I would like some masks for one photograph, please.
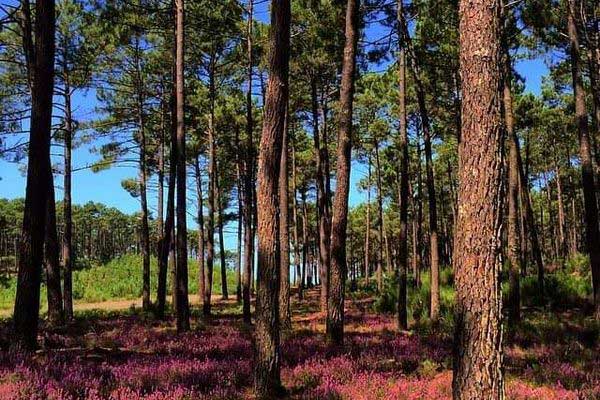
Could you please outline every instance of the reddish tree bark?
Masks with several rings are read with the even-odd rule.
[[[304,278],[303,270],[301,263],[301,248],[299,239],[298,224],[299,224],[298,217],[298,208],[296,195],[297,193],[296,160],[295,147],[292,143],[292,202],[293,220],[294,254],[294,261],[296,268],[296,281],[298,289],[298,299],[303,300]]]
[[[318,230],[319,248],[319,275],[321,283],[320,296],[320,301],[321,311],[326,311],[327,306],[328,288],[328,282],[330,267],[330,231],[331,227],[328,203],[329,192],[327,190],[326,179],[325,175],[330,173],[325,167],[326,163],[327,149],[320,141],[321,130],[325,132],[325,127],[319,128],[318,109],[317,88],[314,76],[311,83],[312,117],[314,146],[316,157],[316,171],[317,201]]]
[[[595,190],[593,165],[585,99],[585,95],[580,63],[579,41],[575,13],[580,7],[579,0],[568,0],[568,31],[570,42],[570,59],[571,63],[576,119],[578,130],[582,176],[582,181],[585,213],[584,217],[586,228],[586,246],[589,253],[592,273],[594,300],[596,318],[600,320],[600,233],[598,223],[598,206]]]
[[[502,40],[503,52],[502,56],[504,69],[503,86],[504,122],[507,136],[509,156],[508,161],[508,198],[507,239],[509,270],[509,285],[510,289],[508,299],[509,321],[513,324],[520,320],[520,273],[522,262],[520,225],[519,220],[519,187],[518,138],[514,129],[514,123],[511,84],[512,76],[512,68],[506,33],[504,31]],[[506,15],[503,21],[506,27]]]
[[[281,157],[281,149],[289,91],[288,84],[291,10],[289,0],[279,0],[271,3],[271,25],[269,41],[269,75],[265,100],[263,128],[262,132],[257,175],[258,248],[255,345],[255,377],[254,382],[255,390],[257,398],[273,398],[282,393],[280,377],[280,333],[279,310],[280,268],[279,218],[278,181]]]
[[[364,263],[364,267],[365,281],[368,282],[370,274],[370,240],[371,220],[370,216],[371,212],[371,203],[370,199],[371,195],[371,161],[369,153],[368,160],[367,190],[366,218],[365,240],[364,245]],[[381,291],[381,280],[379,270],[377,276],[377,287],[378,291]]]
[[[346,249],[348,209],[348,201],[350,181],[352,137],[352,128],[354,84],[356,65],[356,51],[359,33],[359,0],[348,0],[346,5],[345,40],[341,78],[337,162],[337,181],[331,226],[331,269],[329,279],[329,294],[327,312],[326,331],[327,341],[334,345],[342,345],[344,337],[344,308],[345,286],[347,271]]]
[[[454,255],[456,297],[455,314],[456,327],[454,356],[453,399],[502,399],[504,395],[502,364],[502,306],[499,275],[500,271],[499,255],[502,202],[502,147],[501,84],[500,3],[481,0],[462,0],[459,7],[460,27],[460,67],[462,82],[462,122],[461,141],[459,145],[459,178],[458,209]]]
[[[414,51],[407,24],[403,16],[401,14],[401,26],[403,37],[406,43],[410,58],[411,71],[416,85],[417,102],[423,130],[424,146],[426,169],[426,182],[428,198],[429,212],[429,248],[431,277],[430,294],[430,318],[435,322],[439,315],[440,302],[439,275],[439,248],[438,237],[437,204],[434,174],[433,170],[432,149],[431,143],[432,137],[431,125],[428,111],[426,103],[426,97],[417,56]]]
[[[279,220],[280,226],[280,249],[281,253],[280,264],[281,283],[279,297],[279,311],[281,327],[282,330],[291,330],[290,288],[290,261],[289,257],[290,251],[289,243],[288,204],[288,188],[289,184],[288,179],[288,138],[289,116],[286,111],[285,119],[280,162],[279,181],[279,200],[280,216]]]

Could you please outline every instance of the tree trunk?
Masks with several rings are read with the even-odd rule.
[[[281,158],[281,150],[289,92],[288,82],[290,35],[290,0],[283,0],[271,3],[271,25],[269,41],[269,74],[264,111],[264,119],[261,140],[257,176],[258,248],[255,345],[255,376],[254,385],[257,398],[262,399],[274,398],[282,393],[280,377],[280,328],[279,313],[280,271],[279,213],[278,182]]]
[[[242,303],[242,279],[241,275],[242,261],[242,240],[243,234],[242,230],[243,222],[243,201],[242,174],[242,159],[238,153],[236,156],[236,171],[237,199],[238,203],[237,228],[237,243],[236,266],[236,300],[238,303]],[[236,128],[236,148],[240,149],[239,133],[239,129]]]
[[[328,288],[328,282],[330,266],[330,220],[328,202],[328,195],[325,182],[325,174],[330,173],[325,168],[325,153],[327,150],[320,142],[320,134],[318,112],[318,106],[316,82],[313,77],[311,84],[312,110],[313,135],[316,158],[317,213],[318,217],[319,259],[319,266],[321,286],[320,295],[320,303],[321,311],[326,311],[327,306]]]
[[[219,221],[218,228],[220,259],[221,284],[222,296],[222,300],[228,300],[227,272],[226,259],[224,242],[223,227],[224,224],[223,219],[223,206],[221,198],[221,192],[219,183],[218,172],[215,175],[215,181],[217,202],[218,212],[218,219]]]
[[[420,287],[421,283],[421,272],[423,264],[423,247],[422,243],[423,235],[422,236],[423,228],[423,200],[422,181],[421,142],[419,133],[417,129],[417,179],[416,212],[416,243],[415,250],[417,251],[415,255],[416,267],[415,283],[416,287]]]
[[[52,98],[54,83],[54,58],[55,6],[53,0],[36,0],[35,48],[31,39],[31,13],[28,1],[23,0],[24,28],[26,32],[25,46],[28,57],[28,71],[32,77],[31,94],[32,108],[30,122],[30,135],[25,203],[19,249],[19,264],[13,322],[14,326],[14,342],[16,347],[32,350],[36,348],[40,299],[40,286],[45,234],[44,223],[46,216],[48,192],[48,185],[51,179],[51,166],[49,162],[51,122],[52,118]]]
[[[590,258],[593,285],[595,312],[596,318],[600,320],[600,233],[598,223],[598,207],[594,184],[595,180],[593,166],[585,100],[585,94],[580,64],[579,41],[575,17],[575,13],[580,7],[578,0],[568,0],[568,30],[570,42],[570,52],[576,119],[578,130],[582,175],[582,181],[584,200],[586,235],[586,245]]]
[[[141,145],[140,164],[140,189],[142,230],[141,234],[142,238],[141,248],[142,252],[143,280],[143,296],[142,306],[143,310],[148,311],[151,305],[150,296],[150,244],[149,235],[148,212],[146,189],[146,174],[145,149],[145,145]],[[145,137],[140,140],[145,142]]]
[[[293,217],[292,215],[293,223],[294,257],[294,261],[296,268],[296,279],[298,290],[298,299],[302,301],[303,297],[304,282],[301,262],[301,249],[299,240],[298,223],[298,208],[296,195],[297,193],[296,160],[295,146],[292,143],[292,205]]]
[[[243,224],[242,218],[243,219],[241,199],[241,185],[238,184],[238,213],[237,236],[237,243],[236,266],[236,301],[241,304],[242,302],[242,277],[241,273],[242,253],[242,242],[243,232],[242,228]],[[238,181],[241,179],[239,177]]]
[[[414,285],[418,288],[420,285],[420,260],[419,237],[418,222],[417,222],[415,206],[413,201],[413,207],[412,230],[412,265],[414,281]]]
[[[563,258],[567,255],[568,241],[566,235],[566,229],[565,227],[566,223],[563,196],[562,180],[561,175],[561,170],[559,162],[555,156],[554,161],[555,177],[557,192],[558,214],[558,218],[559,248],[559,256]]]
[[[407,282],[408,260],[408,215],[409,181],[409,155],[408,148],[409,142],[407,128],[406,95],[406,74],[405,51],[404,46],[400,40],[399,45],[398,63],[399,123],[399,129],[398,140],[400,157],[398,194],[399,212],[400,222],[399,233],[398,270],[397,268],[398,279],[397,326],[399,330],[404,330],[408,329],[407,307]],[[398,0],[397,5],[397,13],[398,23],[401,24],[403,19],[403,0]]]
[[[197,215],[198,223],[198,247],[199,283],[198,287],[199,291],[198,294],[200,301],[204,302],[204,297],[206,281],[204,256],[205,250],[204,224],[203,205],[202,179],[199,164],[199,154],[195,160],[194,167],[195,165],[196,184],[198,203]]]
[[[451,160],[447,160],[447,172],[449,184],[449,194],[451,206],[451,214],[449,233],[447,238],[448,246],[448,265],[452,265],[452,258],[453,254],[452,252],[454,232],[457,211],[456,196],[456,183],[454,179],[453,180],[452,167],[450,161]]]
[[[527,273],[527,268],[529,261],[529,246],[528,239],[530,236],[528,229],[527,222],[525,216],[525,207],[524,200],[522,195],[523,191],[521,187],[521,179],[519,174],[519,179],[518,183],[519,187],[519,209],[520,211],[519,218],[521,237],[521,245],[520,245],[522,257],[521,258],[521,277],[526,277]],[[517,156],[519,160],[519,147],[517,142]]]
[[[71,97],[69,81],[67,73],[68,68],[64,66],[65,80],[65,91],[64,95],[65,109],[65,129],[63,133],[64,137],[64,189],[63,208],[64,228],[62,242],[62,250],[64,271],[63,282],[63,288],[64,316],[67,321],[71,321],[73,317],[72,275],[72,267],[73,263],[72,250],[72,233],[73,229],[72,212],[71,184],[72,178],[72,140],[74,132],[71,105]]]
[[[553,254],[552,255],[553,260],[557,260],[559,256],[559,244],[557,239],[556,228],[555,213],[553,207],[552,192],[552,188],[549,181],[547,172],[543,173],[548,208],[549,226],[550,246],[550,250]],[[549,166],[546,166],[546,170],[549,171],[550,170]]]
[[[312,280],[312,275],[310,261],[308,260],[309,256],[309,244],[308,221],[308,213],[306,199],[306,191],[302,190],[301,194],[302,200],[302,213],[303,211],[302,220],[303,244],[302,246],[303,272],[306,282],[306,288],[311,288],[313,283]]]
[[[140,60],[140,39],[136,35],[135,47],[136,69],[137,113],[139,149],[139,182],[141,213],[141,245],[143,278],[142,303],[143,310],[148,311],[151,305],[150,294],[150,251],[149,228],[148,218],[147,191],[146,143],[145,120],[144,112],[143,83]]]
[[[545,237],[544,218],[544,207],[540,205],[539,209],[540,211],[540,226],[541,246],[541,252],[546,248],[545,241]]]
[[[430,293],[430,318],[434,321],[438,319],[440,304],[439,295],[439,249],[438,238],[437,207],[433,169],[431,141],[432,134],[428,111],[426,104],[425,89],[423,85],[418,59],[414,51],[407,24],[403,16],[401,16],[401,25],[403,36],[409,51],[412,73],[416,86],[416,91],[424,138],[424,145],[426,164],[426,182],[428,194],[429,216],[429,233],[431,282]]]
[[[530,238],[532,254],[537,267],[538,283],[538,291],[541,299],[544,299],[544,267],[541,248],[536,225],[535,224],[534,215],[531,203],[528,179],[528,168],[524,168],[520,154],[518,140],[517,143],[517,159],[519,167],[519,181],[523,218],[525,219],[527,228]]]
[[[252,112],[252,88],[253,68],[252,45],[253,5],[253,0],[249,0],[248,11],[249,15],[247,25],[247,39],[248,85],[246,95],[246,151],[244,185],[244,263],[242,292],[243,308],[243,319],[245,323],[251,324],[251,288],[254,245],[253,217],[254,213],[253,207],[254,195],[253,175],[254,167],[253,119]]]
[[[158,319],[163,319],[165,315],[165,311],[167,290],[167,276],[169,268],[169,257],[172,249],[175,206],[175,191],[177,162],[176,139],[175,94],[175,88],[173,88],[171,103],[172,116],[171,118],[170,141],[169,171],[167,199],[167,211],[161,239],[159,246],[157,299],[156,315]],[[174,260],[172,253],[171,260]]]
[[[186,156],[184,116],[184,0],[175,0],[175,22],[176,28],[175,32],[176,50],[175,67],[176,71],[175,75],[176,101],[177,151],[178,155],[177,160],[177,236],[176,297],[177,332],[184,332],[190,330],[190,315],[188,299],[187,237],[186,208]]]
[[[435,187],[433,172],[433,166],[431,144],[431,138],[427,124],[423,123],[424,143],[426,163],[426,181],[428,193],[429,217],[430,251],[431,286],[430,309],[430,316],[432,321],[436,321],[439,315],[439,310],[440,306],[439,299],[439,250],[438,239],[437,216],[437,211]]]
[[[367,284],[369,279],[370,273],[370,235],[371,225],[370,216],[371,212],[370,208],[371,182],[371,164],[370,153],[368,159],[368,166],[367,189],[366,219],[365,240],[364,248],[365,256],[365,263],[364,267],[365,275],[365,280]],[[377,286],[379,292],[381,289],[381,284],[378,273],[377,278]]]
[[[468,1],[462,0],[459,7],[460,25],[460,63],[462,82],[462,122],[461,141],[459,145],[459,209],[457,219],[454,260],[456,295],[455,315],[456,327],[454,357],[453,399],[504,399],[502,363],[502,306],[499,275],[500,271],[499,254],[502,205],[502,139],[501,96],[500,89],[502,64],[500,57],[500,4],[479,0]]]
[[[311,272],[313,279],[314,284],[315,286],[321,284],[320,280],[318,267],[317,256],[318,249],[317,245],[315,241],[311,247],[312,264],[311,265]]]
[[[346,249],[348,209],[348,202],[350,183],[351,162],[353,102],[355,88],[354,83],[356,68],[356,51],[359,34],[359,0],[347,0],[345,24],[345,39],[340,88],[340,103],[337,158],[337,181],[331,225],[331,268],[329,280],[329,294],[327,312],[326,334],[328,343],[339,346],[343,344],[344,334],[344,308],[345,286],[347,271]]]
[[[577,193],[576,189],[572,189],[573,191],[571,197],[570,212],[571,216],[570,225],[570,235],[569,255],[573,256],[578,252],[578,248],[579,239],[578,241],[579,224],[579,220],[577,217],[576,209]],[[568,150],[566,155],[568,170],[572,169],[571,160],[571,155]],[[569,187],[574,188],[573,177],[572,174],[568,174],[568,179]]]
[[[512,100],[511,84],[512,76],[512,68],[506,35],[507,34],[503,34],[503,56],[504,66],[503,89],[504,120],[508,144],[509,155],[508,164],[508,247],[509,277],[509,287],[508,310],[509,322],[513,325],[520,320],[520,274],[522,255],[520,246],[521,242],[519,219],[519,178],[518,149],[518,138],[514,129],[513,107]]]
[[[208,317],[211,313],[211,301],[213,281],[214,255],[214,241],[215,211],[217,207],[215,194],[216,190],[217,171],[216,162],[216,153],[214,131],[214,99],[215,95],[214,80],[214,61],[211,57],[209,84],[210,108],[208,126],[209,158],[209,163],[208,174],[209,178],[208,201],[208,215],[207,238],[207,279],[205,288],[203,308],[203,315]]]
[[[379,264],[382,264],[384,259],[384,253],[385,255],[385,270],[388,274],[390,272],[391,264],[389,255],[389,251],[387,251],[387,243],[385,231],[385,225],[383,207],[382,181],[381,178],[381,166],[379,154],[379,143],[376,139],[374,143],[376,164],[376,185],[377,191],[378,213],[378,220],[377,227],[378,225],[379,252],[378,256]]]
[[[282,142],[279,177],[278,178],[279,207],[280,211],[279,217],[280,231],[279,242],[280,240],[280,268],[281,280],[279,298],[279,311],[281,330],[290,330],[292,326],[291,321],[290,296],[290,259],[288,213],[288,188],[289,184],[288,179],[288,140],[289,116],[286,111]]]
[[[165,136],[164,134],[166,129],[165,118],[166,112],[163,97],[163,92],[161,92],[161,104],[159,141],[157,167],[157,222],[158,240],[156,244],[157,254],[160,258],[161,250],[161,245],[164,234],[164,188],[165,166]]]
[[[596,143],[595,160],[596,168],[600,168],[600,114],[600,36],[598,19],[593,20],[593,16],[591,16],[592,21],[591,26],[591,33],[588,42],[588,56],[590,87],[593,103],[593,118],[595,130],[595,145]],[[596,181],[597,186],[596,191],[600,190],[600,181]],[[598,10],[598,4],[596,3],[596,10]],[[599,174],[597,170],[595,174]],[[592,144],[594,141],[592,138]]]
[[[48,319],[50,324],[55,326],[61,324],[63,320],[63,302],[62,297],[59,255],[59,244],[57,235],[56,218],[55,194],[53,177],[51,174],[51,178],[48,184],[48,195],[46,217],[45,248],[45,260],[47,284]],[[50,155],[48,153],[48,163],[51,164]]]

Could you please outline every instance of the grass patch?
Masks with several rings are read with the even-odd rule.
[[[546,273],[544,283],[545,291],[543,300],[539,294],[537,276],[528,276],[520,280],[522,307],[540,307],[544,305],[548,306],[551,310],[562,311],[574,308],[590,311],[592,297],[591,275],[589,271],[589,264],[582,266],[586,258],[579,257],[567,263],[565,268],[551,273]],[[357,292],[350,295],[356,298],[363,296],[372,296],[376,299],[373,303],[373,310],[378,313],[395,313],[397,308],[398,284],[396,276],[385,276],[383,283],[383,289],[381,293],[377,293],[375,280],[371,279],[368,283],[360,279]],[[410,276],[407,283],[408,316],[418,325],[427,325],[430,305],[430,276],[429,271],[421,271],[421,285],[416,288],[413,280]],[[455,293],[452,268],[442,267],[440,271],[440,321],[444,325],[452,326],[454,317],[453,310]],[[502,273],[502,282],[503,298],[508,299],[508,274]]]
[[[421,272],[421,285],[416,287],[412,278],[408,278],[407,287],[408,315],[415,322],[424,321],[429,318],[430,300],[430,287],[431,279],[428,271]],[[398,282],[396,276],[388,277],[384,278],[382,293],[377,295],[373,306],[374,311],[380,313],[395,313],[397,309],[398,289]],[[454,293],[452,272],[450,268],[442,268],[440,271],[440,319],[446,319],[451,322],[453,315]],[[376,292],[376,283],[370,283],[368,287],[363,290]]]
[[[105,264],[92,266],[73,272],[73,296],[75,301],[86,303],[100,302],[119,299],[136,299],[142,296],[142,258],[138,255],[124,255]],[[13,309],[16,290],[16,277],[12,277],[0,283],[0,309],[4,310]],[[198,294],[198,261],[190,259],[188,263],[189,279],[189,294]],[[151,290],[153,299],[157,290],[158,268],[156,258],[151,257]],[[220,266],[215,264],[213,275],[213,294],[221,294],[221,281]],[[227,283],[229,294],[235,295],[236,285],[236,278],[235,271],[227,270]],[[42,282],[41,293],[41,313],[45,312],[47,308],[46,285]],[[171,273],[167,277],[167,292],[171,295]]]

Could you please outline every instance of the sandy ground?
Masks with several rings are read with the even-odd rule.
[[[124,310],[133,307],[138,308],[142,308],[142,298],[137,299],[119,300],[118,299],[102,302],[84,303],[86,302],[76,302],[74,305],[74,312],[82,311],[97,310],[111,311]],[[220,295],[213,295],[212,298],[213,302],[228,303],[236,303],[235,294],[232,296],[230,295],[228,300],[222,300]],[[10,309],[0,309],[0,318],[6,318],[11,316],[14,310]],[[201,303],[198,295],[189,295],[190,305],[197,305]]]

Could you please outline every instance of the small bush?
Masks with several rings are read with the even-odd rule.
[[[430,306],[430,276],[429,272],[423,271],[421,275],[421,285],[415,288],[414,279],[408,279],[407,286],[408,315],[416,321],[428,319]],[[453,314],[454,293],[452,268],[445,267],[440,270],[440,318],[451,322],[453,318]],[[394,313],[397,311],[398,289],[398,278],[395,276],[384,278],[382,293],[378,294],[373,304],[374,311],[378,313]]]
[[[540,296],[537,277],[533,276],[529,276],[521,279],[521,292],[522,304],[526,306],[541,306],[547,304],[553,308],[560,309],[585,306],[592,293],[590,278],[582,276],[576,273],[569,273],[566,271],[558,271],[554,273],[545,275],[544,284],[544,299]]]
[[[99,267],[103,266],[97,261],[91,259],[83,258],[76,258],[73,266],[73,270],[76,271],[87,270],[91,269],[95,267]],[[122,257],[126,257],[128,256],[124,256]]]
[[[581,253],[577,253],[570,258],[566,260],[565,264],[565,268],[567,273],[576,275],[584,277],[587,277],[591,275],[589,256]]]
[[[364,295],[371,295],[377,293],[377,283],[375,279],[371,278],[372,279],[366,279],[362,278],[357,280],[357,288],[356,292],[360,293]]]
[[[431,360],[427,359],[426,359],[421,362],[419,366],[418,371],[419,376],[423,378],[432,379],[438,373],[439,365]]]
[[[398,296],[397,294],[398,282],[396,278],[391,278],[385,277],[383,281],[383,285],[382,292],[377,296],[373,305],[374,311],[378,313],[394,313],[397,308],[397,302]]]

